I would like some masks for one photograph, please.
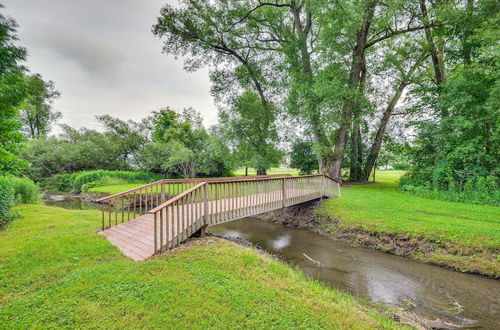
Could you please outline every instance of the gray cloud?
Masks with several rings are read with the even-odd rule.
[[[19,32],[20,44],[26,47],[30,53],[28,64],[32,72],[41,73],[45,79],[53,80],[63,96],[55,102],[55,107],[64,114],[61,122],[78,127],[85,126],[98,129],[94,116],[100,114],[107,113],[120,118],[138,120],[148,115],[150,111],[166,106],[170,106],[180,110],[184,107],[192,106],[203,114],[206,125],[216,123],[217,113],[209,92],[210,86],[207,69],[192,73],[184,72],[182,61],[161,53],[162,42],[152,35],[151,30],[161,7],[167,1],[155,0],[141,1],[135,0],[0,0],[5,6],[3,12],[15,18],[20,26]]]
[[[121,65],[125,58],[118,49],[114,49],[109,44],[89,37],[76,31],[69,31],[53,26],[40,24],[39,28],[33,31],[33,46],[45,49],[64,61],[74,61],[81,66],[82,70],[93,76],[93,78],[105,80],[118,79]]]

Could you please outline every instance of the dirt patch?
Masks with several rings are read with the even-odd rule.
[[[316,217],[314,214],[314,210],[323,203],[323,199],[318,201],[311,201],[300,204],[287,207],[255,216],[255,218],[271,223],[281,224],[300,229],[315,230],[315,225]]]

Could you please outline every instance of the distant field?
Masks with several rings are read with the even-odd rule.
[[[299,175],[299,170],[290,168],[272,168],[267,171],[268,176],[269,175],[282,174],[288,174],[296,176]],[[239,176],[244,176],[245,174],[245,169],[240,169],[235,171],[234,170],[234,175]],[[248,168],[248,176],[252,176],[256,175],[256,169],[250,168]]]

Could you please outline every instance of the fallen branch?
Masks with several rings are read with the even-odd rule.
[[[320,262],[313,259],[304,253],[303,254],[306,258],[312,262],[318,267],[324,267],[325,265],[321,263]]]

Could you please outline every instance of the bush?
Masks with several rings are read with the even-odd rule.
[[[145,172],[121,171],[96,170],[94,171],[90,171],[78,172],[73,174],[71,180],[71,188],[76,191],[82,191],[83,185],[98,181],[105,178],[117,179],[124,180],[120,183],[127,182],[125,183],[144,182],[153,182],[164,178],[164,176],[157,174]]]
[[[10,221],[14,217],[10,209],[15,203],[15,194],[14,189],[8,179],[4,177],[0,177],[0,227],[2,227]]]
[[[37,204],[40,200],[40,196],[39,187],[31,180],[27,178],[21,178],[12,176],[8,176],[7,179],[11,186],[14,190],[15,202],[17,204],[23,203],[24,204]]]
[[[20,178],[12,176],[0,176],[0,227],[4,226],[11,220],[16,217],[16,213],[11,210],[14,205],[20,203],[38,203],[40,198],[39,189],[37,185],[34,182],[27,178]]]
[[[40,182],[40,186],[44,189],[49,191],[60,192],[67,192],[72,190],[72,182],[73,174],[65,173],[61,174],[58,174],[49,179]]]
[[[411,166],[407,163],[402,162],[400,163],[393,163],[392,166],[394,170],[408,170],[410,167]]]
[[[453,182],[447,190],[439,189],[439,184],[433,185],[431,181],[425,182],[414,180],[409,176],[404,175],[400,181],[400,191],[422,197],[436,199],[445,200],[455,202],[462,202],[476,204],[484,204],[500,206],[500,183],[498,178],[493,176],[468,179],[464,184],[460,185]]]

